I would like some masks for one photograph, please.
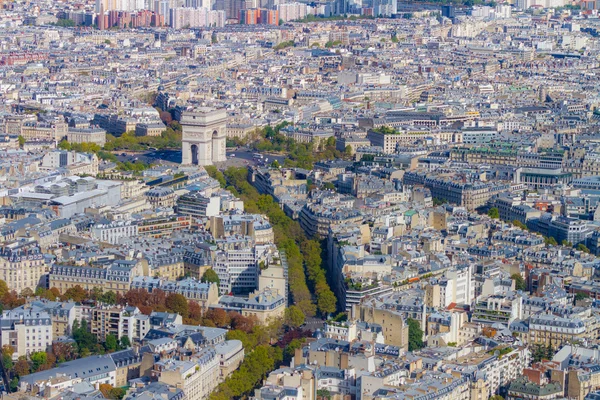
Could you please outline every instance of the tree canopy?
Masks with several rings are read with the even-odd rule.
[[[420,326],[419,322],[415,319],[409,318],[407,322],[409,330],[409,351],[413,351],[418,350],[424,347],[425,345],[422,340],[423,336],[423,331]]]
[[[220,280],[217,273],[211,268],[205,271],[201,279],[202,282],[215,283],[216,283],[218,287],[220,283]]]

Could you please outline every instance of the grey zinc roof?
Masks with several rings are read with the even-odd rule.
[[[83,380],[87,380],[101,374],[105,374],[116,370],[115,364],[111,357],[107,355],[103,356],[92,356],[63,363],[52,369],[35,373],[21,377],[21,382],[26,382],[30,385],[33,385],[36,381],[45,380],[54,377],[58,374],[63,374],[72,378],[82,378]]]

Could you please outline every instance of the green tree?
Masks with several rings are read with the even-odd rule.
[[[524,279],[521,275],[522,274],[515,273],[511,275],[511,279],[515,281],[515,290],[527,291],[527,285]]]
[[[74,321],[72,329],[72,334],[73,338],[76,342],[80,351],[80,355],[84,358],[84,354],[88,353],[97,347],[97,337],[88,330],[87,320],[82,319],[81,324],[76,320]]]
[[[523,230],[527,230],[527,226],[520,221],[518,220],[513,220],[512,223],[514,226],[519,228]]]
[[[58,19],[55,25],[61,27],[72,27],[76,26],[76,22],[71,19]]]
[[[112,352],[116,351],[118,347],[118,343],[117,339],[114,335],[110,334],[106,336],[105,345],[105,347],[107,351]]]
[[[562,243],[561,241],[562,246],[568,247],[572,247],[574,245],[571,242],[565,239],[563,241],[562,239]]]
[[[587,253],[590,253],[590,250],[582,243],[581,243],[577,245],[577,250]]]
[[[554,246],[558,245],[558,244],[555,238],[550,236],[551,237],[545,237],[544,240],[545,244],[550,246]]]
[[[17,389],[19,384],[19,380],[17,377],[13,377],[10,382],[10,390],[11,392],[15,392]]]
[[[288,278],[292,304],[298,306],[306,316],[311,317],[315,315],[318,305],[320,313],[325,314],[335,311],[336,300],[328,285],[321,257],[322,247],[320,242],[308,239],[298,222],[290,219],[269,195],[260,195],[256,189],[248,182],[248,169],[231,167],[224,171],[227,183],[235,189],[235,193],[244,201],[246,212],[267,214],[273,228],[276,246],[285,253],[288,263]],[[274,135],[273,142],[277,142],[281,135],[283,141],[289,140],[278,132],[285,125],[279,124],[272,130]],[[313,157],[313,150],[309,147],[303,147],[305,154],[301,157]],[[326,147],[335,147],[335,137],[326,142]],[[316,296],[316,305],[311,290]],[[305,158],[306,162],[312,162],[309,158]],[[303,162],[299,158],[294,159]]]
[[[125,335],[121,337],[120,342],[120,347],[124,349],[131,347],[131,343],[129,337]]]
[[[211,166],[205,166],[205,169],[210,177],[217,180],[222,188],[226,188],[226,181],[225,177],[222,172],[218,170],[215,166],[209,165]]]
[[[336,306],[337,300],[333,292],[328,288],[327,288],[321,292],[317,295],[317,306],[320,313],[324,316],[332,313],[336,311]]]
[[[351,146],[349,145],[347,145],[344,150],[344,155],[347,157],[351,157],[353,154],[353,150]]]
[[[304,323],[305,319],[305,315],[299,307],[292,305],[285,310],[285,324],[291,328],[298,328]]]
[[[240,340],[244,348],[245,349],[250,351],[257,346],[257,340],[255,336],[240,330],[229,330],[226,336],[227,340]]]
[[[26,140],[22,135],[19,135],[18,138],[19,147],[22,148],[23,148],[24,144],[25,144]]]
[[[432,201],[434,206],[439,206],[445,204],[446,202],[445,200],[435,197],[433,197]]]
[[[294,356],[295,354],[295,350],[298,349],[302,348],[303,342],[303,340],[297,339],[292,339],[288,345],[285,348],[283,352],[283,360],[285,364],[289,364]]]
[[[220,284],[220,280],[217,273],[211,268],[205,271],[201,279],[202,282],[215,283],[218,287]]]
[[[111,389],[110,394],[110,398],[116,400],[122,400],[126,393],[126,390],[123,388],[117,387],[119,388],[115,388]]]
[[[187,300],[183,295],[176,293],[169,293],[166,298],[165,304],[167,308],[170,312],[176,313],[182,316],[182,318],[188,318],[188,304]]]
[[[102,294],[100,297],[100,301],[106,304],[108,304],[112,305],[117,304],[117,296],[115,292],[111,291],[107,291],[107,292]]]
[[[87,299],[88,297],[88,293],[79,285],[77,285],[71,288],[70,288],[65,291],[64,296],[66,299],[70,299],[76,302],[81,302]]]
[[[413,351],[418,350],[424,347],[425,345],[422,340],[423,336],[423,331],[420,326],[419,322],[415,319],[409,318],[407,321],[409,333],[409,351]]]
[[[32,368],[33,372],[35,372],[39,370],[40,366],[41,366],[47,363],[48,357],[47,353],[45,352],[39,351],[41,352],[35,352],[30,354],[30,358],[32,363]]]
[[[69,142],[65,139],[64,139],[58,144],[58,148],[64,150],[71,150],[71,146]]]
[[[495,219],[499,219],[499,217],[500,217],[498,208],[494,207],[491,207],[487,214],[490,218]]]
[[[580,301],[589,298],[589,295],[585,293],[580,293],[582,292],[575,294],[575,301]]]
[[[0,299],[4,297],[5,295],[9,293],[9,290],[7,285],[5,281],[1,280],[0,281]]]
[[[12,370],[13,366],[12,355],[7,354],[3,354],[2,357],[2,364],[5,370],[10,371],[8,370]]]

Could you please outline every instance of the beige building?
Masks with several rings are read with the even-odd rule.
[[[100,268],[83,266],[53,265],[48,272],[49,288],[56,287],[62,295],[67,290],[76,286],[80,286],[85,290],[99,289],[105,292],[112,291],[118,294],[125,294],[130,288],[131,282],[134,276],[141,274],[142,268],[142,263],[134,263],[134,265],[121,265],[115,264],[104,268]]]
[[[180,257],[171,257],[170,255],[166,255],[163,257],[158,257],[153,259],[149,264],[149,268],[151,276],[155,276],[169,280],[176,280],[180,278],[185,275],[185,271],[183,259]]]
[[[285,310],[285,301],[283,296],[273,289],[267,289],[251,293],[248,299],[234,296],[222,296],[217,305],[211,306],[211,308],[221,308],[227,311],[236,311],[246,317],[254,317],[260,324],[267,324],[273,320],[279,320],[283,319]]]
[[[406,351],[408,351],[408,325],[405,324],[404,319],[402,315],[389,310],[379,309],[369,306],[363,305],[359,307],[359,319],[368,323],[375,323],[381,325],[386,344],[394,345],[402,348]]]
[[[147,191],[145,194],[148,200],[152,206],[156,208],[161,207],[171,207],[175,206],[177,196],[173,190],[173,189],[166,187],[156,187]]]
[[[135,129],[135,136],[161,136],[162,132],[166,130],[165,124],[158,122],[154,123],[140,123],[136,124]]]
[[[142,196],[149,190],[147,186],[144,182],[136,179],[129,180],[121,180],[121,197],[124,199],[133,199]]]
[[[67,136],[68,130],[68,126],[66,122],[62,121],[56,121],[50,124],[35,122],[25,122],[21,128],[21,135],[28,141],[46,140],[58,142]]]
[[[559,347],[567,343],[583,342],[585,340],[597,340],[599,327],[596,317],[591,316],[589,308],[584,315],[571,316],[567,317],[560,317],[550,314],[540,314],[531,317],[529,326],[528,341],[529,344],[540,344],[545,346],[550,345],[554,347]]]
[[[158,381],[182,389],[186,396],[186,400],[198,400],[207,399],[211,392],[215,389],[219,382],[220,369],[219,364],[219,359],[215,350],[208,348],[193,356],[188,361],[168,360],[155,364],[155,368],[153,374],[158,377]]]
[[[216,239],[234,235],[249,236],[253,238],[256,244],[268,244],[274,242],[274,235],[272,227],[268,220],[263,216],[255,214],[247,214],[243,215],[222,215],[211,217],[210,224],[210,231]]]
[[[226,138],[232,138],[237,137],[243,139],[249,135],[256,131],[257,127],[253,125],[249,124],[226,124]]]
[[[106,142],[106,130],[99,128],[77,128],[69,127],[67,135],[67,141],[70,143],[93,143],[99,146],[103,147]]]
[[[151,354],[147,353],[143,355],[132,349],[120,350],[109,355],[115,363],[116,369],[116,383],[115,387],[124,387],[128,385],[129,380],[138,378],[142,376],[141,369],[142,362],[144,358],[153,357]]]
[[[270,264],[266,269],[262,269],[259,276],[258,281],[258,291],[263,291],[269,289],[275,290],[279,293],[284,295],[285,301],[287,305],[288,283],[284,267],[280,264]]]
[[[4,132],[10,135],[22,135],[22,128],[25,123],[33,123],[37,121],[35,115],[8,115],[4,117]]]
[[[214,346],[214,347],[219,359],[220,379],[222,381],[234,372],[240,365],[243,361],[244,357],[244,349],[241,341],[237,340],[229,340]]]
[[[45,277],[48,272],[48,267],[43,256],[42,251],[37,242],[32,238],[22,238],[16,241],[6,242],[0,246],[0,279],[6,282],[9,290],[13,290],[20,294],[25,289],[30,289],[33,291],[40,285],[45,286]]]

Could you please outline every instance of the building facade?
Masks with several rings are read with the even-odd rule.
[[[187,112],[182,115],[181,124],[183,129],[182,146],[182,165],[211,165],[216,162],[221,162],[226,160],[226,130],[227,114],[225,109],[218,109],[204,108],[191,112]]]

